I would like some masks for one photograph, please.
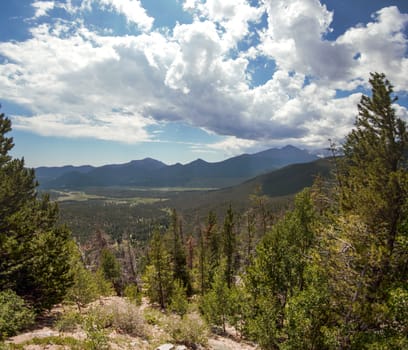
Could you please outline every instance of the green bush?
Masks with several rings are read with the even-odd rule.
[[[102,276],[97,276],[93,273],[85,268],[79,256],[77,257],[73,257],[72,268],[75,272],[73,276],[73,284],[68,290],[65,297],[65,302],[72,302],[76,304],[79,311],[87,304],[97,299],[102,293],[99,286],[102,282],[97,280]]]
[[[189,347],[193,348],[198,345],[206,346],[208,342],[208,338],[209,332],[207,324],[204,321],[199,315],[195,313],[191,313],[186,315],[182,318],[175,316],[169,318],[166,328],[175,343],[183,344]]]
[[[112,316],[112,325],[114,328],[132,336],[146,337],[146,333],[145,322],[137,306],[129,302],[126,302],[123,304],[112,305],[110,310],[108,311]]]
[[[110,349],[109,340],[106,328],[112,325],[112,317],[104,309],[99,307],[95,307],[89,311],[87,315],[83,318],[83,327],[85,331],[87,338],[85,342],[86,348],[88,350],[106,350]]]
[[[182,317],[187,313],[188,309],[188,302],[186,294],[186,290],[183,286],[182,282],[179,280],[175,280],[173,284],[173,291],[170,299],[169,310],[181,316]]]
[[[138,288],[136,284],[130,284],[126,286],[124,291],[124,295],[129,301],[133,302],[137,305],[141,305],[142,299],[142,293],[138,291]]]
[[[143,313],[144,318],[146,322],[150,325],[156,325],[161,326],[163,322],[163,319],[164,317],[162,312],[156,309],[150,308],[146,308]]]
[[[25,304],[24,300],[20,297],[10,290],[0,291],[0,340],[1,340],[14,335],[19,331],[24,328],[30,325],[34,322],[34,314]]]
[[[76,311],[70,311],[61,315],[61,316],[57,321],[55,324],[55,328],[59,331],[64,332],[72,332],[74,331],[81,325],[82,321],[82,317],[80,313]]]

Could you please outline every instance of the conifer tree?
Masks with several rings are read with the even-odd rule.
[[[11,121],[1,112],[0,117],[0,290],[11,289],[26,300],[34,305],[37,310],[48,308],[62,300],[67,288],[72,282],[72,272],[69,264],[72,245],[70,244],[71,236],[67,228],[57,225],[58,211],[56,204],[51,203],[48,196],[38,198],[34,170],[25,168],[23,159],[12,159],[9,153],[13,146],[13,140],[5,135],[11,130]]]
[[[231,204],[227,211],[226,216],[224,220],[223,237],[222,243],[223,245],[223,255],[226,260],[225,272],[225,276],[228,288],[232,287],[234,283],[234,276],[236,269],[236,243],[236,235],[234,229],[234,215]]]
[[[117,294],[121,295],[123,287],[123,284],[121,280],[121,265],[116,257],[113,252],[106,248],[104,248],[101,252],[100,260],[99,265],[100,272],[105,280],[111,283],[114,287]]]
[[[205,228],[199,230],[199,236],[198,269],[200,289],[202,295],[204,295],[209,288],[212,282],[215,270],[218,267],[220,259],[220,238],[216,229],[217,219],[215,213],[211,210],[208,215],[207,222]]]
[[[396,116],[393,104],[397,99],[393,94],[393,87],[383,74],[373,73],[369,81],[372,87],[372,97],[363,96],[358,106],[358,116],[355,123],[355,129],[347,136],[344,148],[343,174],[338,174],[342,178],[341,199],[342,209],[346,212],[351,212],[359,216],[381,242],[386,250],[379,277],[381,280],[383,274],[387,273],[390,266],[390,259],[393,253],[396,235],[403,216],[403,210],[407,195],[407,166],[408,134],[406,123]]]
[[[213,281],[211,285],[211,289],[203,296],[201,303],[201,308],[205,317],[209,323],[217,326],[221,326],[224,334],[226,330],[226,325],[232,309],[232,297],[231,290],[228,286],[225,277],[227,264],[225,258],[221,260],[220,265],[216,268]]]
[[[408,293],[406,282],[408,278],[406,266],[408,262],[407,247],[407,231],[404,225],[407,221],[407,203],[408,185],[407,164],[408,134],[405,122],[397,117],[393,104],[397,99],[394,95],[392,86],[384,74],[372,73],[369,81],[372,87],[371,96],[363,96],[358,106],[358,115],[355,123],[355,127],[347,137],[344,146],[344,156],[338,171],[340,213],[328,229],[323,229],[321,260],[328,273],[331,298],[332,312],[339,321],[332,329],[332,334],[337,334],[337,340],[341,348],[357,348],[371,344],[383,348],[375,342],[379,339],[388,339],[391,345],[392,340],[407,334],[407,326],[399,325],[392,320],[389,302],[391,295],[400,295],[403,300]]]
[[[151,302],[157,302],[163,309],[167,307],[172,291],[173,269],[171,257],[165,246],[163,238],[160,232],[156,229],[151,239],[149,249],[149,264],[147,265],[144,277],[145,287],[148,296]]]
[[[286,321],[286,306],[290,298],[294,296],[305,288],[304,271],[308,263],[308,255],[314,243],[314,236],[313,225],[315,221],[315,212],[311,201],[309,188],[296,195],[294,210],[290,212],[269,231],[262,239],[256,248],[256,254],[246,272],[245,279],[245,287],[248,294],[248,311],[245,322],[246,333],[255,339],[264,349],[273,349],[278,348],[281,342],[282,330]]]
[[[186,247],[184,243],[182,228],[182,224],[176,210],[173,208],[171,218],[170,238],[172,245],[172,249],[170,248],[173,264],[173,278],[182,282],[184,287],[186,290],[188,295],[191,295],[192,291],[190,276],[187,266],[187,256]]]

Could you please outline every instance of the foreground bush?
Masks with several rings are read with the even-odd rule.
[[[24,300],[20,297],[10,290],[0,291],[0,340],[1,340],[14,335],[19,331],[24,328],[30,325],[34,322],[34,314],[25,304]]]
[[[55,327],[58,331],[63,332],[72,332],[74,331],[82,324],[83,320],[82,316],[79,312],[75,311],[68,311],[61,315],[57,321],[55,325]]]
[[[146,337],[145,321],[139,310],[137,306],[130,302],[126,302],[111,306],[109,311],[112,316],[112,326],[116,329],[126,334],[133,336]]]
[[[193,347],[199,344],[205,347],[208,342],[208,338],[209,334],[208,327],[204,320],[196,313],[186,314],[183,318],[176,316],[170,317],[166,328],[172,338],[173,341],[179,344],[183,344],[189,347]]]

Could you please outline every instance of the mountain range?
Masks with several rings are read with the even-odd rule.
[[[72,189],[89,187],[114,186],[161,187],[176,187],[219,188],[236,185],[256,176],[293,164],[310,162],[319,159],[316,155],[292,146],[286,146],[282,148],[274,148],[253,154],[244,154],[218,162],[210,163],[200,159],[184,165],[180,164],[168,165],[155,159],[147,158],[140,160],[134,160],[124,164],[113,164],[96,167],[87,165],[83,166],[41,167],[35,169],[38,182],[42,188],[61,188]]]

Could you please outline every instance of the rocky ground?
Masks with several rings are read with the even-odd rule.
[[[108,297],[100,300],[88,306],[79,313],[74,307],[57,307],[42,319],[31,329],[7,340],[4,344],[0,344],[0,349],[53,350],[71,349],[76,350],[126,350],[130,349],[151,350],[159,349],[164,350],[205,349],[214,350],[256,350],[256,346],[240,339],[234,329],[228,329],[227,334],[217,335],[210,333],[197,313],[193,311],[182,319],[174,315],[164,314],[159,310],[151,307],[144,301],[138,306],[118,297]]]

